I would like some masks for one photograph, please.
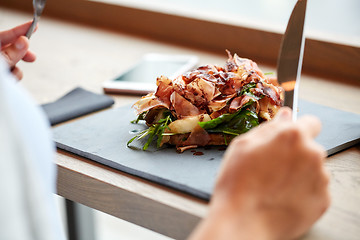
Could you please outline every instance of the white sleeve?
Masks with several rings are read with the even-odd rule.
[[[0,239],[43,240],[53,239],[60,240],[64,240],[65,238],[58,211],[55,204],[55,199],[53,195],[56,190],[56,167],[54,163],[54,146],[51,139],[49,124],[40,108],[38,108],[28,95],[15,80],[9,72],[8,66],[0,56],[0,191],[1,195],[0,200]]]

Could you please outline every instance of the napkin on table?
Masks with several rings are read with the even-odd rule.
[[[46,114],[49,120],[51,125],[55,125],[62,122],[82,116],[102,109],[107,108],[114,104],[114,100],[108,96],[91,92],[80,87],[77,87],[57,100],[53,102],[41,105]]]

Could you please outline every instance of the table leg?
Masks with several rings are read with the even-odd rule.
[[[67,199],[65,200],[66,210],[67,225],[68,233],[68,240],[95,240],[94,214],[92,209],[80,204]]]

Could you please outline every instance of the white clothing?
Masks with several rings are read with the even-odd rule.
[[[9,72],[9,68],[0,55],[0,239],[3,240],[64,240],[65,238],[58,211],[53,194],[56,190],[56,166],[53,164],[55,147],[51,139],[49,124],[40,108],[37,106]]]

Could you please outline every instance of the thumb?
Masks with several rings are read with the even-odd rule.
[[[276,121],[292,121],[292,110],[288,107],[284,107],[280,108],[280,109],[276,115],[274,119]]]

